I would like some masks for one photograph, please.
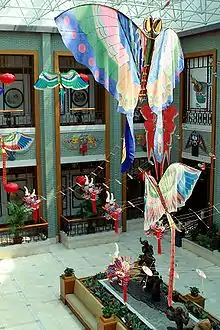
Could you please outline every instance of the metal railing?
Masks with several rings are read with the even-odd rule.
[[[10,228],[8,224],[0,224],[0,246],[4,246],[17,244],[33,242],[42,241],[46,240],[48,237],[48,222],[44,219],[41,217],[38,223],[28,224],[18,228],[16,234],[10,232]]]
[[[90,218],[86,219],[68,219],[61,215],[61,231],[62,231],[68,235],[66,236],[72,236],[70,237],[85,235],[91,234],[93,233],[106,232],[110,231],[114,229],[114,221],[112,220],[108,220],[104,217],[103,216]]]

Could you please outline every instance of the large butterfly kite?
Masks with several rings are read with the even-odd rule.
[[[148,20],[143,31],[131,20],[120,12],[112,8],[106,6],[93,4],[79,6],[66,11],[54,19],[64,43],[78,62],[88,67],[93,74],[96,81],[103,85],[118,102],[118,111],[126,115],[126,121],[124,139],[124,144],[121,170],[123,172],[129,169],[133,163],[135,152],[135,140],[133,126],[133,115],[140,96],[142,100],[147,99],[150,107],[157,117],[154,139],[154,150],[155,156],[158,162],[162,162],[163,152],[163,124],[162,111],[166,109],[173,101],[173,90],[180,74],[184,66],[184,60],[179,40],[175,32],[170,29],[165,29],[158,35],[152,31],[156,32],[158,25],[161,27],[161,21],[156,21]]]

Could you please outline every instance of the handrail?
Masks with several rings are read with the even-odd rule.
[[[92,217],[85,219],[81,218],[73,219],[68,219],[62,215],[61,214],[61,218],[65,221],[69,223],[85,222],[95,219],[93,220],[100,220],[106,218],[103,216]]]
[[[47,222],[44,218],[40,217],[40,219],[44,222],[42,223],[38,223],[29,225],[25,225],[17,228],[21,229],[29,229],[39,227],[44,227],[48,226],[48,220]],[[9,224],[5,224],[6,225],[7,225],[6,227],[2,228],[0,228],[0,232],[8,231],[10,228]],[[0,224],[0,226],[3,225],[4,225],[4,224]]]

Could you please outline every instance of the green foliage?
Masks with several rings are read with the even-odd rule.
[[[205,233],[201,231],[201,230],[198,225],[192,232],[191,235],[191,240],[203,247],[213,251],[214,250],[218,249],[218,239],[216,235],[216,234],[218,230],[217,226],[214,223]]]
[[[74,275],[74,269],[72,268],[67,267],[64,271],[64,276],[69,277]]]
[[[102,199],[99,198],[96,202],[97,212],[97,214],[94,214],[92,211],[92,201],[90,200],[84,200],[82,203],[82,210],[81,208],[82,214],[82,218],[86,218],[85,219],[96,216],[101,216],[103,214],[103,210],[102,207],[103,203]]]
[[[104,307],[103,305],[102,312],[103,317],[107,318],[111,318],[114,313],[114,312],[111,306],[105,305]]]
[[[23,205],[19,205],[13,202],[9,202],[8,204],[8,208],[10,216],[8,217],[9,229],[10,233],[14,235],[14,237],[19,237],[21,234],[21,230],[20,231],[19,228],[21,229],[22,226],[24,226],[25,221],[27,221],[29,217],[32,213],[32,210],[28,208],[27,208]]]
[[[197,287],[190,287],[190,292],[191,296],[196,297],[199,295],[200,291]]]

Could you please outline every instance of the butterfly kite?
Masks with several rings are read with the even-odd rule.
[[[165,29],[160,32],[162,24],[160,20],[148,19],[145,24],[144,32],[131,20],[120,12],[112,8],[102,5],[90,4],[92,5],[83,5],[67,10],[54,19],[65,45],[70,50],[77,61],[89,68],[97,82],[103,85],[118,102],[118,111],[126,116],[126,121],[121,169],[123,173],[130,168],[133,162],[135,153],[135,141],[133,125],[133,114],[139,100],[147,100],[152,112],[156,114],[156,126],[154,140],[154,152],[158,162],[162,162],[163,150],[163,122],[162,113],[173,101],[173,90],[181,72],[184,66],[184,58],[177,34],[172,29]]]
[[[7,184],[6,170],[6,166],[7,156],[9,160],[15,160],[15,154],[18,152],[22,152],[28,149],[32,144],[34,139],[31,137],[25,134],[18,132],[14,132],[6,136],[0,136],[0,149],[2,153],[3,167],[3,176],[2,180],[4,185]]]
[[[177,211],[178,208],[183,207],[191,194],[202,171],[192,168],[180,163],[172,163],[166,170],[158,185],[156,181],[152,176],[145,174],[145,218],[144,229],[147,233],[152,230],[152,225],[157,224],[162,216],[166,214],[171,230],[171,240],[170,263],[169,279],[168,300],[168,305],[171,306],[172,302],[173,282],[174,278],[175,252],[175,229],[178,230],[170,214]]]
[[[64,105],[64,97],[65,93],[64,88],[77,90],[86,89],[88,86],[88,76],[84,74],[79,74],[74,70],[70,70],[69,72],[65,73],[52,73],[44,70],[41,73],[38,80],[37,81],[34,86],[35,89],[39,90],[43,90],[47,88],[54,88],[58,86],[59,86],[60,92],[60,97],[61,109],[63,109]]]

